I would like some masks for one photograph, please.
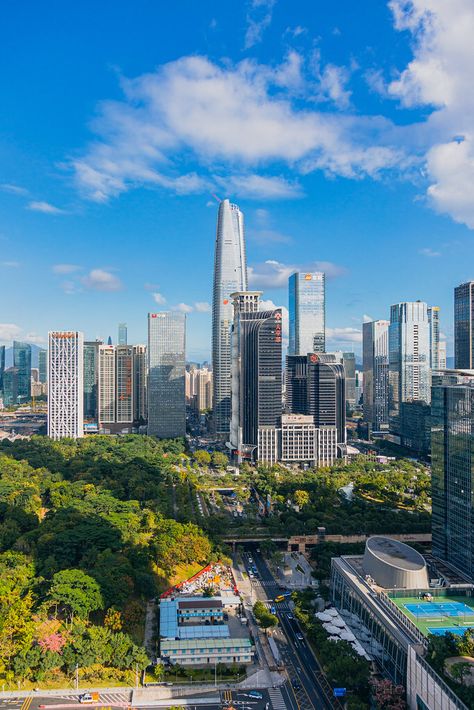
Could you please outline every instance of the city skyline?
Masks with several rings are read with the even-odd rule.
[[[0,54],[8,70],[2,85],[5,109],[0,120],[0,278],[11,298],[0,312],[0,343],[8,344],[14,339],[45,345],[48,329],[78,328],[91,340],[117,334],[117,322],[128,322],[130,342],[146,342],[146,312],[159,306],[188,313],[189,358],[210,359],[212,248],[216,203],[211,194],[237,202],[246,216],[250,288],[262,289],[275,306],[288,307],[284,284],[292,270],[325,271],[327,278],[327,350],[361,351],[362,319],[384,319],[392,303],[419,299],[440,305],[449,356],[453,354],[451,288],[472,278],[467,268],[474,250],[471,229],[474,223],[468,195],[472,113],[467,104],[471,43],[457,45],[455,29],[462,16],[467,27],[474,17],[467,0],[457,0],[463,12],[451,13],[435,0],[416,0],[412,16],[404,4],[369,1],[361,9],[346,1],[333,8],[317,5],[289,7],[277,2],[241,4],[232,13],[217,3],[188,8],[187,28],[183,29],[178,11],[170,9],[164,16],[148,5],[135,14],[121,1],[115,17],[87,2],[66,18],[66,8],[35,8],[24,18],[19,8],[10,5],[5,14]],[[421,32],[428,6],[437,19],[433,35]],[[48,50],[39,40],[54,20],[54,25],[65,28],[49,37]],[[93,11],[100,42],[91,33],[89,14]],[[148,162],[140,136],[147,136],[152,157]],[[398,279],[386,279],[386,263]],[[114,173],[106,171],[112,154]],[[81,48],[88,44],[87,63]],[[119,123],[129,113],[130,124]],[[456,42],[457,52],[447,51]]]

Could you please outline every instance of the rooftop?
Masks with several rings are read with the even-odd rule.
[[[425,569],[426,564],[422,555],[413,548],[399,541],[390,538],[379,536],[373,536],[368,539],[367,546],[370,552],[385,563],[408,571]]]

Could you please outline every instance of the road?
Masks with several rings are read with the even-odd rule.
[[[279,621],[279,630],[274,634],[282,650],[282,656],[291,684],[286,689],[291,691],[289,694],[293,701],[290,707],[294,707],[296,700],[296,706],[302,710],[325,710],[329,708],[336,708],[341,706],[331,697],[332,690],[328,685],[326,680],[305,638],[302,634],[297,620],[288,615],[288,603],[274,605]],[[280,586],[275,580],[262,555],[257,551],[257,547],[250,547],[253,561],[258,571],[258,576],[253,583],[255,595],[262,600],[272,599],[279,594]]]

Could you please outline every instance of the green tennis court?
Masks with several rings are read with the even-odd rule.
[[[391,597],[391,601],[416,625],[423,635],[427,636],[431,634],[440,635],[449,631],[458,635],[462,634],[467,628],[474,628],[474,600],[469,597],[456,597],[445,596],[434,598],[431,602],[415,597]]]

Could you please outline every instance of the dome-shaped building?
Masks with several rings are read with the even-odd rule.
[[[391,538],[380,536],[373,536],[367,539],[363,561],[364,571],[381,587],[387,589],[429,589],[429,583],[426,562],[422,555],[410,546]]]

